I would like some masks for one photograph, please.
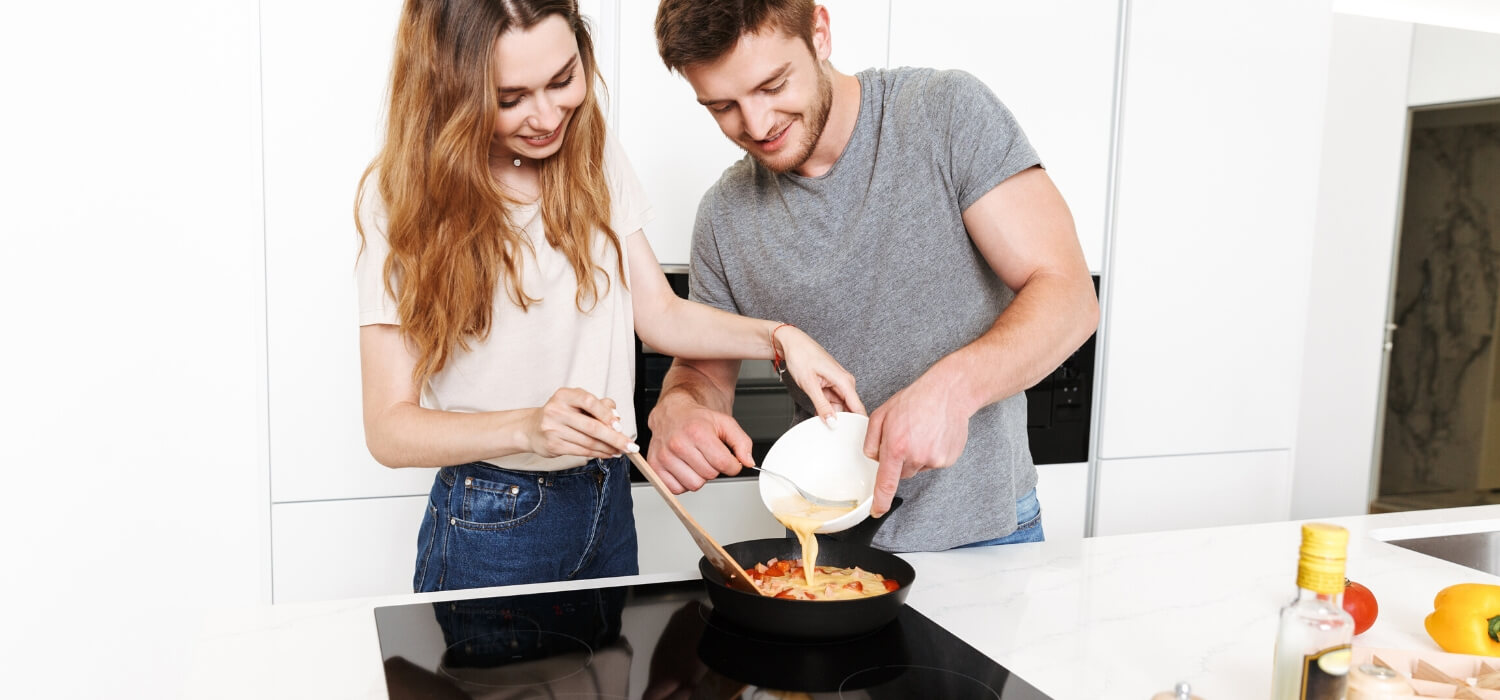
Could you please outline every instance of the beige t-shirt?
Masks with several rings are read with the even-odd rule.
[[[486,340],[470,339],[470,350],[455,349],[444,368],[422,387],[421,406],[453,412],[481,412],[540,407],[561,387],[575,387],[615,401],[625,434],[636,435],[633,395],[635,352],[631,295],[619,278],[612,247],[600,231],[593,241],[593,257],[609,276],[609,285],[593,308],[582,314],[576,304],[577,279],[567,257],[547,243],[538,204],[532,203],[513,212],[513,220],[522,225],[535,254],[526,254],[522,265],[525,294],[540,299],[525,312],[511,300],[503,279],[496,285],[492,329]],[[360,325],[400,324],[395,300],[385,291],[381,272],[389,250],[385,232],[386,212],[372,177],[360,210],[367,244],[356,265]],[[611,224],[626,255],[627,237],[639,231],[653,216],[642,187],[621,148],[610,135],[605,146],[605,172],[611,199]],[[583,465],[582,457],[544,458],[531,452],[483,460],[501,467],[520,470],[551,471]],[[625,258],[628,282],[628,253]]]

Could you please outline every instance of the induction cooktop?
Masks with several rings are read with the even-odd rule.
[[[688,581],[378,607],[375,614],[389,696],[394,700],[410,698],[505,700],[532,698],[587,698],[719,700],[857,698],[999,698],[1003,700],[1046,700],[1048,696],[908,606],[886,627],[856,638],[820,641],[784,640],[741,629],[714,614],[701,581]]]

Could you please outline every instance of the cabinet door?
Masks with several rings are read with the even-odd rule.
[[[417,535],[428,499],[425,495],[408,497],[359,499],[321,502],[275,504],[272,508],[272,541],[274,602],[279,603],[411,593],[417,553]],[[432,471],[422,470],[430,480]]]
[[[1130,4],[1116,218],[1110,269],[1104,271],[1107,305],[1102,378],[1101,459],[1291,448],[1293,437],[1317,194],[1331,15],[1328,3],[1285,0],[1249,3],[1203,3],[1190,0],[1139,0]]]
[[[1167,530],[1237,525],[1286,520],[1289,515],[1291,472],[1290,452],[1286,450],[1138,459],[1099,460],[1097,475],[1094,535],[1101,536]]]
[[[891,0],[890,65],[966,70],[986,83],[1017,118],[1070,207],[1090,271],[1102,270],[1119,5],[1118,0],[1065,0],[1049,2],[972,2],[968,0]]]
[[[1088,491],[1088,463],[1067,463],[1038,465],[1038,499],[1042,507],[1044,532],[1048,541],[1079,539],[1084,536]]]
[[[623,2],[619,6],[619,81],[611,88],[617,104],[618,135],[651,201],[655,219],[644,229],[661,264],[688,264],[692,227],[701,195],[727,167],[745,154],[722,134],[713,118],[696,101],[696,96],[686,80],[665,68],[657,51],[654,24],[657,2]],[[846,73],[886,63],[887,1],[833,0],[822,4],[829,8],[833,45],[832,65]]]
[[[270,455],[272,468],[273,502],[424,492],[431,472],[388,470],[375,463],[364,446],[360,396],[357,313],[353,271],[358,245],[352,214],[357,182],[381,144],[386,87],[395,31],[401,7],[399,0],[318,2],[267,0],[261,3],[265,182]]]
[[[365,447],[361,415],[357,315],[353,270],[359,245],[352,214],[358,179],[382,144],[388,76],[395,32],[402,5],[399,0],[294,2],[290,0],[266,0],[261,3],[262,68],[270,454],[272,469],[272,499],[276,502],[425,493],[432,474],[425,470],[389,470],[375,463]],[[593,17],[603,75],[613,73],[614,28]],[[584,12],[613,10],[613,3],[581,2]]]

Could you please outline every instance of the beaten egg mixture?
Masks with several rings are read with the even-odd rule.
[[[833,508],[816,506],[799,497],[793,497],[777,503],[773,515],[789,530],[796,534],[802,547],[803,559],[794,561],[773,559],[765,563],[759,563],[748,573],[754,583],[765,594],[781,598],[813,600],[838,600],[868,597],[896,590],[900,585],[878,574],[855,568],[816,566],[818,544],[814,531],[828,521],[851,512],[854,508]]]

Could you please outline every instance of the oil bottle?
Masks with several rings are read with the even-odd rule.
[[[1349,534],[1345,528],[1325,523],[1307,523],[1302,526],[1296,597],[1281,610],[1274,659],[1271,696],[1273,700],[1342,700],[1346,693],[1351,655],[1350,647],[1354,628],[1353,618],[1342,608],[1346,552]]]

